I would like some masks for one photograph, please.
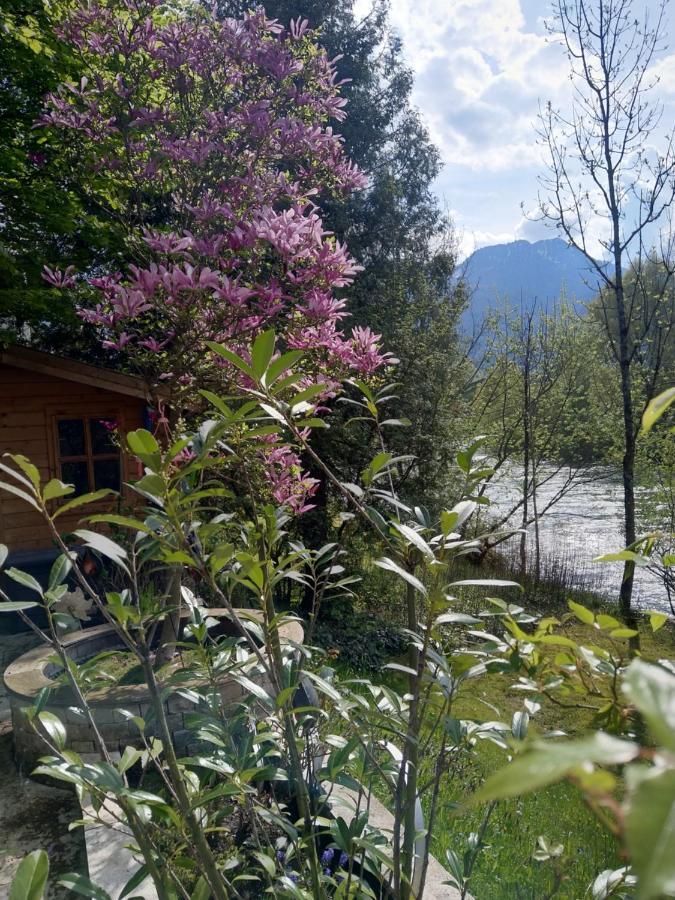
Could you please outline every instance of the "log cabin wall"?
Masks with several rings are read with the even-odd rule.
[[[96,386],[94,377],[87,377],[87,369],[97,370],[74,363],[67,379],[57,377],[45,367],[43,372],[2,363],[0,367],[0,453],[20,453],[29,458],[39,469],[42,479],[61,478],[58,433],[58,419],[77,419],[116,420],[122,433],[143,427],[145,400]],[[10,552],[36,550],[53,546],[51,535],[40,515],[19,498],[0,490],[0,542],[8,546]],[[82,508],[62,517],[59,521],[61,533],[73,530],[84,515],[117,507],[119,500]],[[122,456],[121,481],[132,480],[136,475],[135,466],[130,459]],[[79,375],[83,377],[73,380],[73,374]]]

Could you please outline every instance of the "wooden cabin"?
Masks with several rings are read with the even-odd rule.
[[[102,488],[120,489],[121,485],[135,476],[135,464],[121,452],[111,427],[114,422],[120,434],[147,424],[148,391],[145,382],[141,379],[24,347],[13,346],[0,351],[0,453],[19,453],[29,458],[39,469],[43,480],[57,478],[74,485],[78,494]],[[0,489],[0,543],[6,544],[17,563],[24,559],[39,558],[41,549],[47,551],[54,546],[48,528],[38,513],[19,498]],[[83,507],[59,520],[61,533],[74,529],[83,515],[97,510]],[[110,509],[110,504],[102,501],[103,508]]]

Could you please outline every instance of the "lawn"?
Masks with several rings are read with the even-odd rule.
[[[550,896],[571,900],[591,896],[590,885],[602,870],[623,865],[615,838],[600,826],[575,787],[565,783],[523,798],[499,802],[491,816],[485,834],[485,849],[478,857],[471,880],[471,893],[480,900],[541,900]],[[461,770],[444,779],[439,810],[432,836],[432,852],[443,863],[448,848],[461,855],[466,851],[471,833],[479,830],[485,809],[457,809],[457,805],[494,770],[504,764],[504,754],[497,748],[485,742],[478,744],[474,758],[465,762]],[[509,722],[514,712],[522,708],[524,694],[513,690],[514,676],[493,674],[466,683],[453,709],[456,717],[475,721],[498,720]],[[563,709],[544,701],[541,709],[531,721],[530,730],[536,735],[559,729],[571,735],[584,733],[590,727],[593,713],[582,709]],[[671,622],[654,635],[646,619],[641,622],[641,653],[647,660],[675,656],[675,628]],[[369,645],[366,620],[358,623],[359,643],[353,665],[337,662],[342,675],[383,678],[396,684],[398,679],[362,668],[361,648]],[[606,643],[604,636],[573,620],[565,624],[565,634],[583,643]],[[535,858],[540,836],[549,846],[562,845],[561,855],[554,860],[540,861]],[[469,591],[455,608],[474,612],[483,607],[482,592]],[[527,591],[521,604],[542,611],[544,590]],[[617,616],[614,608],[587,594],[576,599]],[[382,621],[374,626],[371,648],[382,642]],[[545,612],[562,617],[566,611],[559,601]],[[395,686],[404,689],[400,681]]]

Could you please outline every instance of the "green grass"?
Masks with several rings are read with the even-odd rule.
[[[564,852],[556,864],[559,878],[555,897],[564,900],[591,897],[589,886],[602,870],[623,865],[615,838],[599,824],[576,788],[566,782],[525,797],[499,803],[492,814],[485,836],[486,848],[477,861],[470,884],[470,893],[479,900],[545,900],[556,883],[556,873],[551,862],[538,862],[534,857],[538,838],[543,835],[550,845],[563,844]],[[443,864],[447,848],[463,855],[470,834],[479,829],[485,810],[456,807],[491,773],[505,764],[505,754],[491,744],[479,743],[474,757],[462,763],[462,770],[444,778],[438,812],[432,835],[432,852]],[[457,717],[476,721],[499,720],[510,722],[513,712],[522,708],[523,693],[511,689],[515,676],[493,674],[466,683],[452,713]],[[581,709],[562,709],[545,701],[531,723],[531,732],[540,734],[560,729],[571,735],[582,734],[592,726],[592,711]],[[508,598],[534,612],[561,617],[567,612],[566,599],[574,593],[563,586],[529,583],[522,594],[509,591]],[[671,622],[654,634],[645,618],[640,624],[641,653],[646,659],[675,658],[675,628]],[[574,621],[565,624],[564,633],[581,643],[606,644],[606,637]],[[467,589],[452,609],[473,612],[485,608],[484,589]],[[597,611],[607,612],[619,619],[616,608],[592,593],[575,592],[574,599]],[[372,672],[355,673],[353,669],[350,673],[372,678]],[[477,577],[466,572],[455,577]],[[480,577],[495,576],[482,570]]]

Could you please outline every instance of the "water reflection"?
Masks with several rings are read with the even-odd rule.
[[[578,587],[596,590],[611,599],[618,599],[623,563],[593,563],[594,557],[624,548],[622,500],[623,494],[620,477],[610,469],[593,468],[586,470],[574,470],[575,482],[568,493],[540,518],[539,529],[542,560],[565,565],[571,583]],[[521,496],[522,465],[510,464],[502,469],[490,486],[488,493],[492,502],[492,514],[505,515]],[[635,575],[634,600],[637,607],[670,611],[664,586],[654,573],[639,568]],[[569,468],[559,472],[542,470],[542,480],[549,479],[537,490],[537,507],[542,510],[563,486],[570,473]],[[534,561],[535,544],[534,528],[532,524],[528,530],[528,557]],[[519,509],[510,519],[509,525],[519,528],[522,513]],[[520,537],[514,537],[506,544],[511,553],[516,551]],[[644,494],[646,489],[637,489]]]

